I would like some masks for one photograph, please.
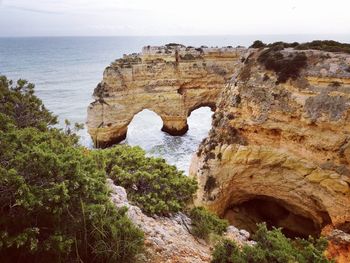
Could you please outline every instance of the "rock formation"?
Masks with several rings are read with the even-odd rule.
[[[256,222],[266,221],[270,225],[283,227],[288,236],[317,236],[323,231],[337,228],[350,234],[350,55],[310,50],[305,51],[306,59],[306,66],[300,69],[299,75],[294,75],[285,81],[279,81],[276,72],[268,70],[258,59],[263,50],[250,49],[248,59],[241,63],[241,69],[235,73],[233,78],[223,91],[217,104],[217,109],[213,117],[213,127],[207,139],[201,144],[197,153],[193,158],[189,175],[198,178],[199,188],[195,203],[205,206],[219,215],[226,218],[235,226],[254,232]],[[296,57],[301,51],[285,49],[280,52],[278,59],[286,59]]]
[[[174,44],[158,47],[144,47],[141,54],[124,55],[123,59],[118,59],[105,70],[102,82],[98,85],[94,92],[95,101],[88,108],[88,131],[97,147],[105,147],[121,141],[126,137],[128,125],[136,114],[144,109],[152,110],[162,118],[163,122],[162,130],[172,135],[182,135],[188,130],[187,119],[192,111],[202,106],[209,106],[214,110],[219,95],[227,81],[235,70],[246,50],[242,48],[209,48],[205,47],[197,48]]]
[[[114,185],[112,180],[108,179],[108,183],[111,190],[111,199],[117,207],[128,207],[127,214],[131,221],[142,229],[145,234],[145,253],[139,256],[139,262],[164,263],[199,263],[210,262],[211,256],[212,245],[203,240],[198,239],[191,234],[191,219],[182,213],[178,213],[171,217],[162,217],[158,216],[150,217],[142,213],[139,207],[131,205],[128,201],[125,189],[119,186]],[[254,244],[249,240],[249,233],[243,230],[239,230],[231,225],[225,234],[225,237],[234,241],[239,245],[249,244],[248,245]]]
[[[350,217],[350,55],[312,50],[300,51],[289,48],[270,54],[263,49],[225,48],[195,48],[178,45],[169,45],[162,47],[145,47],[141,54],[133,54],[118,60],[105,70],[103,81],[99,84],[94,93],[96,100],[88,108],[88,129],[97,147],[106,147],[125,138],[128,126],[134,115],[144,109],[152,110],[163,119],[163,130],[175,135],[185,133],[188,129],[186,120],[193,110],[202,106],[211,106],[215,111],[212,130],[200,146],[192,161],[190,175],[196,177],[200,185],[194,204],[204,206],[229,220],[235,226],[254,232],[257,222],[265,221],[269,225],[283,227],[285,234],[300,237],[326,235],[331,239],[328,255],[335,256],[338,262],[346,262],[350,257],[349,247]],[[208,246],[191,237],[186,226],[188,218],[179,214],[172,218],[150,218],[142,214],[140,210],[129,205],[129,217],[145,231],[148,250],[154,257],[152,262],[206,262],[210,259]]]
[[[329,233],[328,236],[329,244],[328,248],[326,252],[327,257],[328,257],[334,260],[335,262],[340,263],[346,263],[350,262],[350,234],[348,234],[343,231],[336,229]]]

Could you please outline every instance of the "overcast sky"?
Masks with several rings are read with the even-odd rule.
[[[161,0],[0,0],[0,36],[60,36],[83,35],[199,35],[226,34],[350,34],[350,0],[219,0],[177,0],[173,1]]]

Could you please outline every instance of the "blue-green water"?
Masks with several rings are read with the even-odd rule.
[[[350,42],[350,34],[348,35],[320,36],[313,35],[227,36],[199,36],[139,37],[59,37],[27,38],[0,38],[0,73],[12,79],[24,78],[36,84],[37,95],[42,99],[47,107],[57,115],[62,123],[66,119],[76,122],[84,123],[86,119],[86,108],[92,100],[91,95],[98,82],[102,79],[103,70],[112,61],[127,53],[140,52],[143,46],[150,45],[162,45],[173,42],[194,46],[235,46],[239,45],[248,46],[256,39],[260,39],[266,42],[283,41],[291,42],[296,41],[302,42],[317,39],[333,39],[344,42]],[[160,131],[162,124],[160,118],[150,111],[143,111],[136,116],[129,127],[128,136],[125,143],[132,145],[138,145],[145,149],[149,154],[163,157],[183,170],[187,171],[191,157],[201,140],[207,135],[211,121],[211,111],[207,108],[202,108],[192,113],[189,119],[190,131],[183,137],[172,137]],[[85,130],[81,132],[81,140],[84,145],[91,147],[91,141]]]

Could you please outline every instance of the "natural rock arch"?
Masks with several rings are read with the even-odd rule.
[[[93,110],[96,111],[100,111],[101,125],[97,126],[95,137],[93,135],[90,128],[90,133],[93,138],[95,146],[100,148],[104,148],[119,142],[126,138],[128,126],[137,114],[146,109],[151,111],[158,115],[161,119],[163,124],[161,130],[171,135],[177,136],[185,134],[189,128],[187,123],[187,119],[193,111],[202,107],[208,107],[213,111],[215,111],[215,101],[209,101],[193,106],[187,110],[181,105],[181,101],[177,99],[172,99],[164,100],[164,103],[155,102],[155,100],[150,98],[146,103],[139,103],[135,102],[135,97],[134,97],[134,101],[131,97],[130,100],[136,103],[133,104],[127,103],[124,104],[120,103],[113,105],[102,103],[98,105],[94,105]],[[175,105],[182,106],[178,108],[166,105],[168,100]],[[151,106],[152,103],[157,103],[157,107]],[[144,106],[139,107],[140,104],[144,104]]]
[[[136,112],[128,122],[126,126],[125,138],[127,136],[128,132],[129,126],[132,125],[135,120],[135,118],[142,118],[143,114],[141,113],[146,113],[147,115],[147,112],[152,115],[152,121],[156,121],[157,125],[157,129],[159,126],[158,126],[159,124],[161,128],[162,126],[163,128],[164,122],[162,118],[159,113],[158,113],[154,110],[150,108],[147,108],[143,109],[139,110],[141,111]],[[144,127],[138,127],[138,129],[142,129]],[[156,123],[152,122],[152,126]],[[142,120],[145,121],[145,119]]]
[[[94,92],[95,101],[88,108],[88,130],[94,142],[95,146],[104,148],[121,141],[125,139],[128,125],[136,114],[144,109],[150,109],[159,115],[163,121],[162,130],[172,135],[183,135],[188,131],[187,118],[192,111],[200,107],[208,106],[215,111],[218,96],[227,82],[235,71],[240,67],[242,58],[248,51],[243,48],[195,48],[178,45],[168,45],[163,47],[145,47],[141,54],[126,55],[113,63],[105,70],[102,82],[98,85]]]
[[[205,107],[211,108],[209,109],[213,112],[215,112],[216,108],[216,103],[203,103],[201,102],[199,103],[188,110],[188,114],[187,115],[188,117],[191,116],[192,112],[197,111],[195,110]]]

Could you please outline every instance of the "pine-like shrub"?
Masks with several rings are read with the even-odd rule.
[[[212,263],[269,263],[273,262],[278,263],[294,262],[299,263],[307,263],[311,262],[316,263],[329,263],[330,261],[325,257],[324,252],[328,242],[322,238],[318,239],[310,238],[307,240],[298,238],[294,240],[288,238],[284,236],[280,229],[268,230],[265,224],[260,224],[257,231],[252,238],[257,242],[256,245],[250,246],[246,245],[240,248],[232,241],[226,239],[219,243],[214,249]]]
[[[0,113],[2,113],[10,118],[18,128],[33,127],[37,128],[41,130],[47,130],[48,126],[52,125],[57,124],[57,117],[47,110],[40,99],[34,95],[34,84],[29,83],[25,80],[18,80],[16,84],[9,80],[4,76],[0,76]]]
[[[275,71],[278,77],[277,81],[280,83],[285,83],[289,79],[295,79],[299,76],[301,69],[307,66],[307,58],[305,53],[301,52],[291,53],[290,56],[285,56],[280,52],[278,47],[274,47],[263,51],[258,58],[258,62],[264,65],[267,70],[271,70]]]
[[[195,180],[186,176],[174,166],[167,164],[164,159],[147,157],[142,149],[138,147],[131,147],[123,145],[118,145],[110,149],[106,149],[102,151],[96,151],[96,159],[99,160],[100,167],[106,170],[107,174],[114,180],[115,184],[119,185],[125,188],[128,194],[128,199],[141,208],[146,213],[150,215],[156,214],[161,215],[166,215],[173,212],[177,212],[184,209],[187,203],[192,200],[192,196],[197,189],[197,184]]]
[[[87,149],[77,146],[76,136],[67,134],[49,126],[54,123],[55,118],[45,109],[40,100],[36,98],[31,84],[20,85],[12,89],[10,83],[5,77],[0,77],[0,157],[0,262],[133,262],[136,255],[142,250],[143,242],[143,234],[125,215],[125,209],[116,209],[109,199],[109,191],[106,186],[106,176],[105,171],[100,169],[93,155]]]
[[[228,226],[229,225],[227,220],[221,219],[215,214],[202,207],[194,207],[189,213],[189,215],[192,221],[192,233],[196,236],[200,238],[206,239],[209,238],[210,234],[222,235],[226,230]]]

